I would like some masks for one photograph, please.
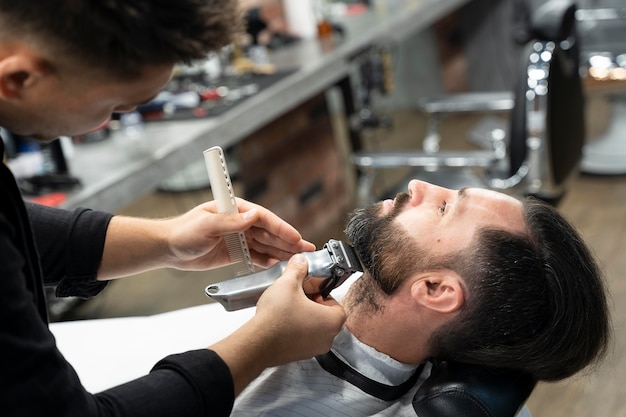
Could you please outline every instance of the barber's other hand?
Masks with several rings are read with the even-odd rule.
[[[237,198],[238,214],[218,214],[215,202],[208,202],[200,205],[179,217],[167,220],[167,241],[172,257],[171,263],[173,267],[189,270],[200,270],[222,266],[230,263],[223,236],[237,232],[244,232],[253,263],[265,269],[280,260],[287,259],[295,253],[313,251],[316,247],[311,243],[304,240],[296,229],[270,211],[256,204]]]
[[[267,337],[271,339],[272,353],[268,366],[273,366],[311,357],[315,355],[328,352],[334,338],[340,330],[346,318],[345,313],[341,305],[331,297],[325,299],[319,294],[312,299],[308,298],[303,289],[303,281],[307,274],[308,267],[306,258],[299,253],[291,258],[282,276],[264,292],[257,303],[257,311],[254,320],[260,323],[261,331],[267,332]]]
[[[263,293],[258,302],[255,316],[232,335],[210,347],[229,365],[233,378],[236,395],[266,368],[307,358],[329,351],[334,338],[340,330],[346,318],[343,308],[331,297],[324,299],[320,296],[313,300],[305,295],[302,285],[308,269],[306,258],[302,255],[296,255],[290,259],[283,275]]]

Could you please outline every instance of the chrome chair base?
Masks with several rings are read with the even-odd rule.
[[[581,164],[581,171],[588,174],[607,175],[619,175],[626,174],[626,95],[613,101],[611,107],[612,114],[609,127],[603,136],[587,143],[583,149],[583,158]]]

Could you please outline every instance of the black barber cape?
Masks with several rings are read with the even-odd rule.
[[[106,230],[112,216],[106,213],[82,209],[68,211],[24,202],[11,172],[3,162],[0,166],[0,415],[4,417],[138,416],[225,416],[229,414],[234,400],[233,383],[228,367],[213,351],[197,350],[170,356],[160,361],[148,375],[120,386],[95,395],[86,392],[74,370],[57,349],[53,335],[49,332],[46,303],[43,288],[44,283],[57,286],[57,295],[88,297],[99,293],[106,284],[95,279],[103,250]],[[4,153],[4,144],[0,139],[0,158]]]

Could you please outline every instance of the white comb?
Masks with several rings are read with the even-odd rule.
[[[238,213],[233,188],[222,148],[217,146],[208,149],[203,152],[213,195],[217,208],[218,213],[223,214],[229,214]],[[224,236],[224,240],[226,244],[231,263],[236,276],[247,275],[255,271],[250,255],[244,233],[240,232]]]

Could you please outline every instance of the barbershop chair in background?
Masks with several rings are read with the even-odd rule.
[[[521,409],[536,385],[536,381],[531,377],[525,374],[510,370],[498,371],[480,366],[448,362],[435,362],[430,376],[418,390],[413,400],[413,406],[418,417],[514,417]]]
[[[578,173],[585,136],[583,93],[579,71],[579,53],[575,19],[576,5],[566,0],[550,0],[531,12],[529,19],[529,40],[523,51],[518,83],[514,92],[453,94],[436,100],[423,100],[420,105],[429,118],[427,135],[422,143],[423,152],[404,150],[373,152],[360,152],[353,154],[352,161],[359,169],[358,199],[360,205],[379,198],[371,194],[378,170],[412,166],[411,178],[418,178],[450,188],[459,188],[467,186],[487,188],[518,196],[532,195],[556,205],[565,193],[569,180]],[[487,137],[477,141],[483,149],[472,151],[440,151],[438,127],[448,113],[509,111],[509,126],[498,126],[482,130],[488,131]],[[404,183],[397,190],[406,190]],[[394,195],[396,191],[392,190],[386,197]]]
[[[579,0],[576,15],[581,43],[581,60],[582,68],[586,74],[584,81],[586,85],[586,91],[590,98],[599,98],[608,102],[609,116],[605,130],[601,132],[594,132],[596,137],[589,137],[583,151],[581,171],[586,173],[604,175],[626,175],[626,5],[623,0]]]

